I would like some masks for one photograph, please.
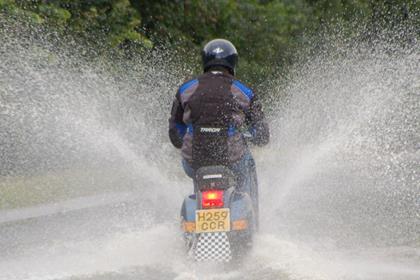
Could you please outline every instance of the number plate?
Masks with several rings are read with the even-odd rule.
[[[220,209],[196,210],[196,233],[209,232],[221,232],[230,231],[230,209],[226,208]]]

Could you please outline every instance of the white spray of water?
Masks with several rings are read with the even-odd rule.
[[[47,173],[60,174],[70,169],[73,176],[63,195],[49,196],[39,205],[27,205],[43,211],[34,220],[20,220],[26,216],[25,193],[15,193],[17,203],[13,204],[0,198],[1,214],[8,213],[8,223],[0,224],[0,279],[328,279],[416,279],[420,276],[418,238],[419,150],[420,74],[418,42],[406,48],[390,49],[388,45],[350,47],[337,44],[339,50],[318,56],[301,67],[286,89],[284,98],[269,108],[276,112],[269,115],[273,140],[268,147],[255,151],[260,181],[261,232],[256,239],[255,249],[240,268],[226,271],[219,267],[194,265],[185,260],[177,223],[178,212],[183,196],[191,190],[190,183],[181,172],[178,156],[168,142],[166,134],[167,119],[175,89],[186,73],[169,71],[165,61],[155,57],[150,60],[135,56],[131,60],[104,58],[88,59],[82,55],[83,47],[71,42],[57,44],[29,33],[24,36],[2,32],[0,77],[1,177],[0,187],[7,188],[22,176],[28,177],[26,188],[31,189],[31,178]],[[49,188],[37,186],[40,193],[46,193]],[[59,204],[67,206],[65,211],[56,210]],[[56,215],[41,218],[43,212]],[[88,173],[82,180],[77,176]],[[273,85],[273,92],[280,91]]]

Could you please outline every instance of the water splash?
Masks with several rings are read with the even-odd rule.
[[[0,68],[0,148],[1,178],[0,215],[7,213],[7,222],[0,224],[0,279],[130,279],[134,278],[215,279],[388,279],[417,279],[419,275],[419,170],[420,58],[418,41],[404,48],[382,40],[372,45],[347,44],[338,40],[296,69],[286,88],[276,87],[277,81],[270,81],[273,94],[283,98],[267,105],[273,137],[270,146],[255,151],[260,181],[262,221],[256,247],[243,266],[235,270],[215,272],[212,268],[196,266],[185,261],[177,229],[177,216],[182,197],[191,190],[190,183],[181,172],[178,155],[167,141],[167,119],[175,88],[189,72],[182,67],[177,72],[159,55],[151,57],[133,56],[129,59],[116,56],[105,56],[103,51],[52,34],[47,30],[35,30],[2,20],[0,53],[2,57]]]
[[[262,198],[264,205],[262,211],[264,231],[279,237],[278,263],[286,271],[293,271],[292,275],[303,275],[304,279],[414,279],[419,276],[418,258],[419,254],[420,164],[420,75],[420,62],[419,44],[415,41],[404,47],[380,39],[376,44],[356,44],[352,42],[334,41],[326,49],[299,68],[285,90],[286,95],[275,107],[275,113],[271,116],[274,140],[268,149],[261,151],[259,170]],[[284,250],[289,253],[290,248],[285,241],[293,241],[293,253],[282,256]],[[288,259],[296,255],[298,260],[287,267]],[[309,257],[309,265],[304,257]]]
[[[268,154],[264,156],[265,169],[278,176],[262,176],[270,179],[269,184],[279,186],[269,205],[279,208],[286,220],[293,215],[301,222],[303,227],[308,226],[303,232],[312,232],[317,228],[322,236],[331,236],[326,231],[345,228],[343,240],[351,241],[355,238],[365,236],[359,242],[369,239],[374,243],[385,243],[393,238],[398,238],[400,242],[416,240],[417,223],[419,174],[415,167],[419,165],[420,128],[419,123],[420,108],[419,91],[419,58],[418,44],[404,49],[391,52],[384,45],[372,46],[360,46],[356,49],[341,45],[339,50],[332,48],[328,56],[319,56],[304,68],[289,86],[287,99],[279,109],[279,114],[273,117],[275,141]],[[280,172],[274,173],[272,166]],[[314,212],[307,212],[313,206]]]

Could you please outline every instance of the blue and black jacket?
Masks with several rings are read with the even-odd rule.
[[[264,117],[261,104],[258,99],[253,90],[248,87],[228,73],[220,71],[209,71],[201,75],[182,84],[179,88],[174,99],[171,114],[169,121],[169,136],[172,143],[176,148],[181,148],[183,157],[190,162],[194,161],[194,146],[200,141],[194,132],[194,129],[205,126],[208,132],[213,128],[210,127],[223,127],[226,132],[227,138],[223,145],[225,145],[227,159],[232,163],[239,160],[247,150],[247,146],[242,134],[243,131],[248,131],[252,134],[253,138],[252,142],[257,145],[264,145],[268,143],[269,139],[269,129]]]

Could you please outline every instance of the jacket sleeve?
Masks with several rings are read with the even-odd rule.
[[[257,96],[258,95],[254,95],[251,100],[250,104],[250,108],[246,115],[246,122],[249,127],[249,130],[253,137],[252,143],[257,144],[255,145],[262,146],[268,144],[270,136],[269,127],[265,119],[264,113],[262,109],[262,105]]]
[[[187,126],[184,124],[183,119],[183,115],[184,111],[181,104],[179,100],[179,92],[178,92],[173,102],[171,111],[171,115],[169,119],[169,137],[172,144],[178,149],[182,147],[183,139],[184,136],[186,132]]]

